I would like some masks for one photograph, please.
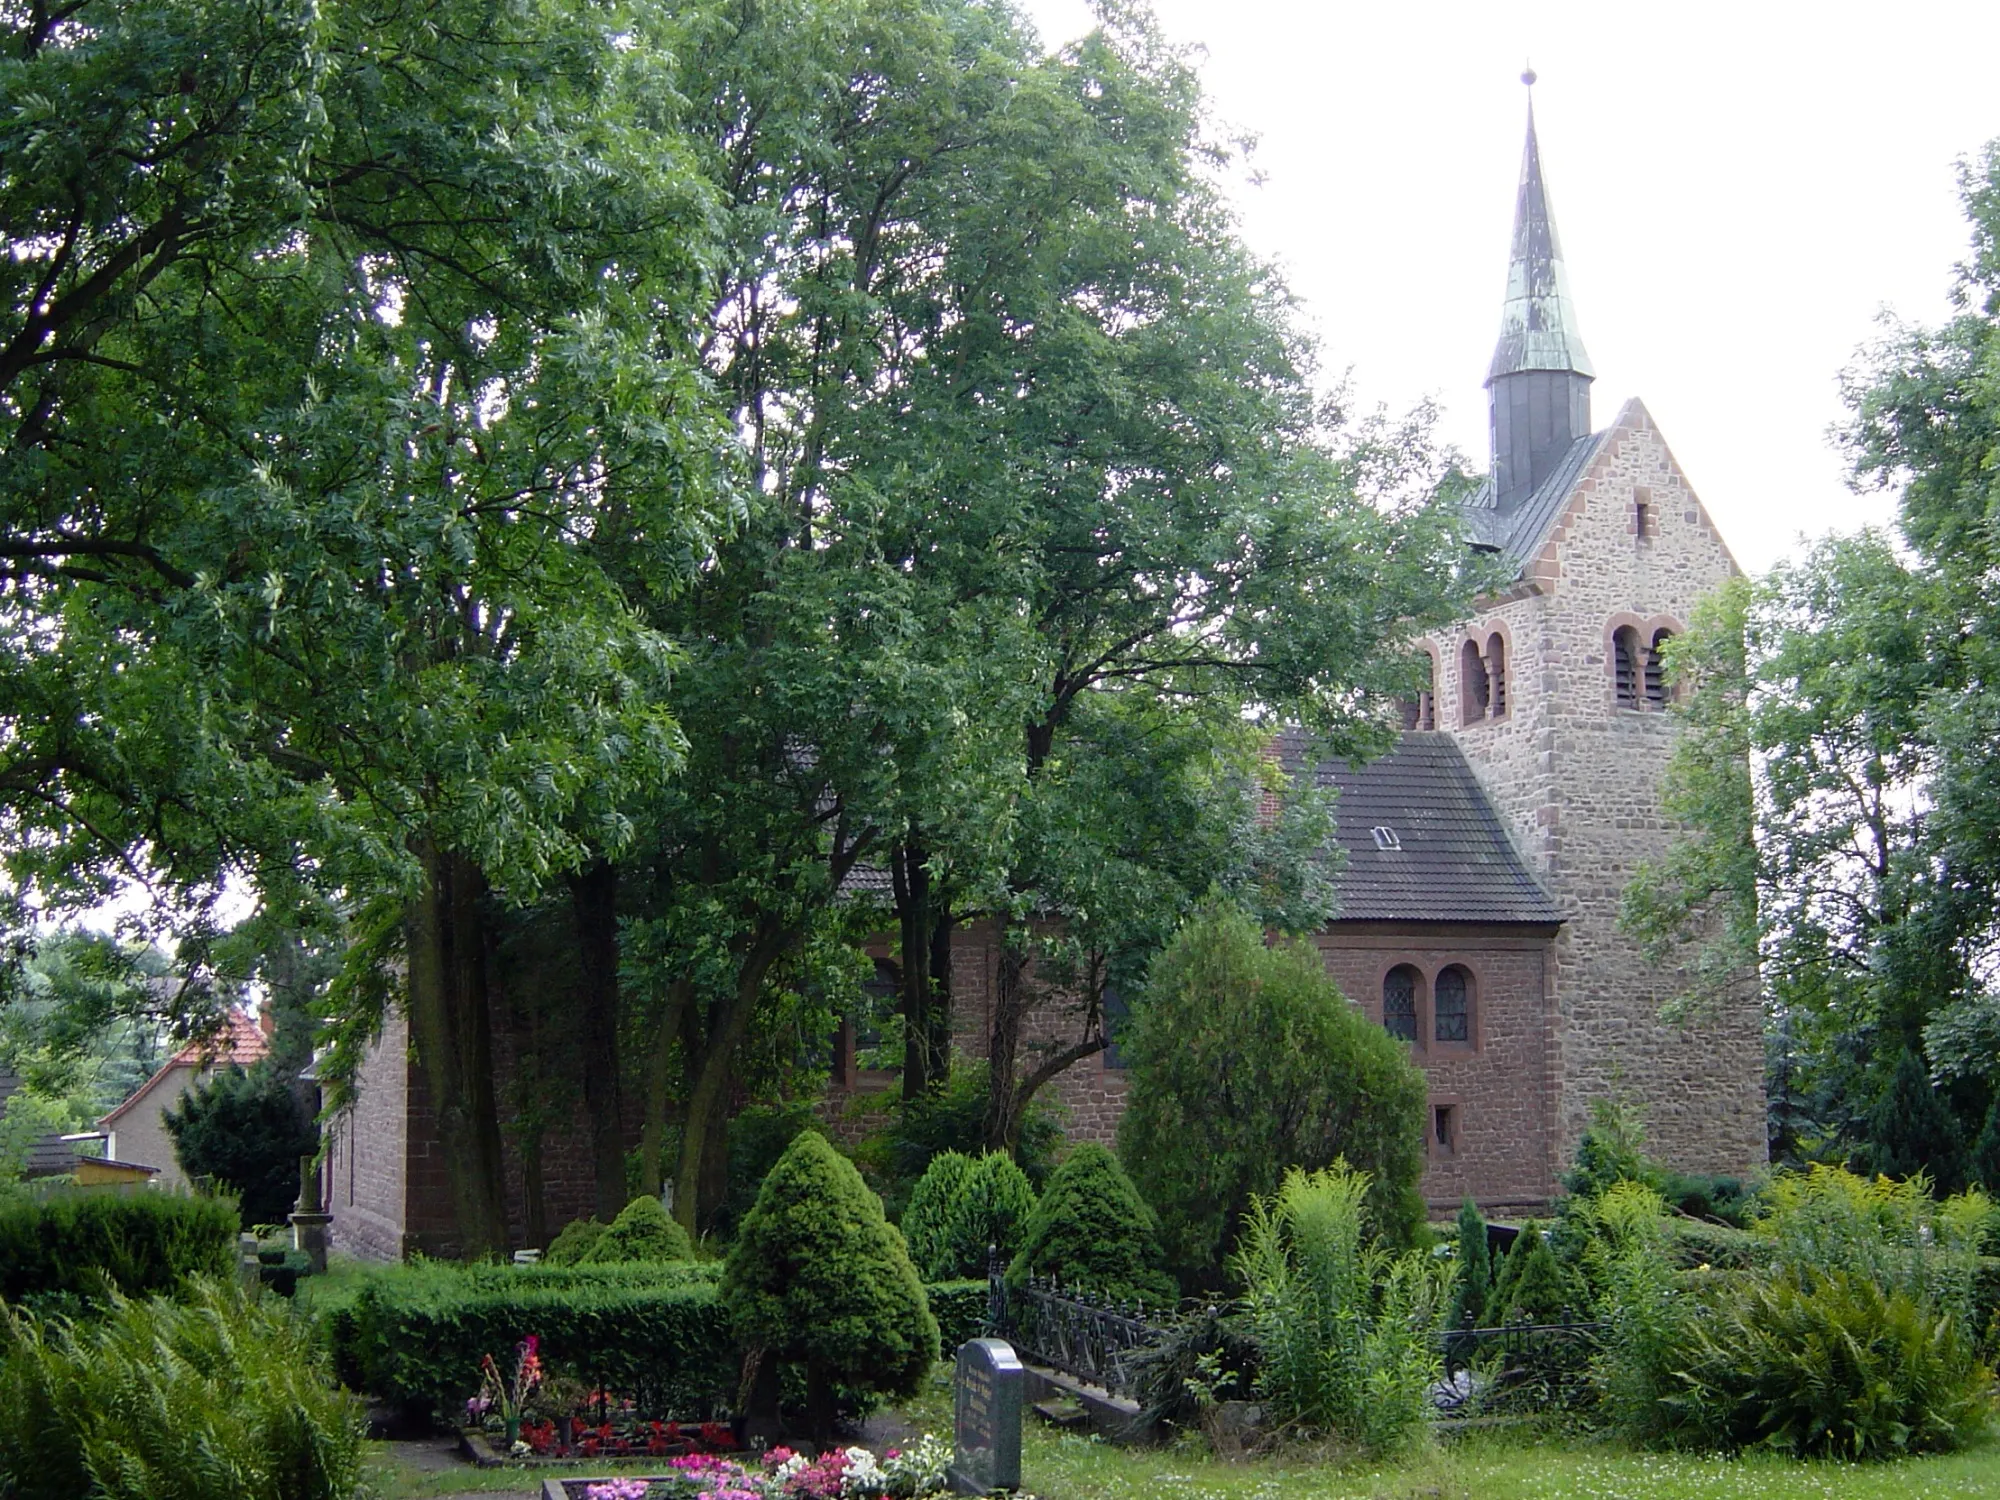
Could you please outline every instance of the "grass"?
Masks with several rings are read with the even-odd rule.
[[[1048,1429],[1030,1418],[1024,1432],[1023,1480],[1037,1500],[1987,1500],[2000,1500],[2000,1445],[1963,1453],[1866,1466],[1794,1461],[1760,1455],[1738,1458],[1637,1452],[1589,1438],[1490,1433],[1454,1439],[1396,1465],[1314,1460],[1310,1455],[1223,1462],[1191,1447],[1134,1450]],[[545,1471],[472,1470],[423,1473],[398,1465],[380,1444],[376,1483],[383,1500],[419,1500],[478,1493],[531,1493]],[[900,1410],[911,1425],[947,1436],[951,1426],[947,1368],[941,1367],[923,1394]],[[647,1473],[642,1462],[590,1470],[594,1473]]]

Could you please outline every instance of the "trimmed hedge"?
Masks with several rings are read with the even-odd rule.
[[[654,1410],[692,1418],[722,1414],[734,1400],[740,1364],[716,1290],[720,1267],[712,1264],[618,1265],[578,1267],[463,1265],[420,1261],[401,1266],[345,1266],[300,1282],[298,1304],[311,1317],[344,1385],[413,1408],[441,1405],[448,1411],[478,1387],[479,1354],[491,1352],[500,1363],[528,1332],[540,1335],[543,1360],[567,1365]],[[981,1333],[989,1299],[986,1280],[965,1280],[926,1285],[926,1299],[943,1334],[943,1357]]]
[[[963,1342],[981,1336],[988,1310],[989,1286],[985,1279],[968,1279],[926,1284],[925,1291],[930,1308],[940,1330],[941,1357],[949,1362]]]
[[[1757,1249],[1765,1243],[1748,1231],[1686,1217],[1670,1216],[1664,1222],[1666,1245],[1674,1263],[1683,1270],[1708,1265],[1718,1269],[1746,1269],[1757,1263]]]
[[[726,1316],[716,1294],[717,1267],[691,1264],[625,1264],[567,1267],[525,1267],[418,1262],[398,1267],[344,1271],[302,1288],[301,1299],[317,1319],[342,1381],[371,1395],[412,1407],[441,1406],[448,1414],[478,1388],[481,1356],[490,1353],[505,1367],[515,1345],[530,1334],[538,1335],[543,1362],[571,1368],[587,1381],[631,1396],[648,1414],[696,1419],[722,1414],[733,1399],[739,1371]]]
[[[233,1200],[157,1192],[124,1193],[57,1191],[41,1199],[13,1194],[0,1201],[0,1298],[11,1302],[59,1294],[93,1299],[102,1293],[101,1273],[128,1297],[171,1292],[188,1276],[203,1275],[227,1279],[234,1274],[239,1212]]]

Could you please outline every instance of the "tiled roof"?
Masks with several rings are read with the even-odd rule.
[[[1563,458],[1531,495],[1512,511],[1503,513],[1494,508],[1495,487],[1490,477],[1465,503],[1471,537],[1475,544],[1502,552],[1518,568],[1525,568],[1540,551],[1582,475],[1612,430],[1608,429],[1576,439]]]
[[[150,1078],[115,1108],[100,1118],[100,1125],[112,1125],[147,1098],[158,1083],[178,1068],[223,1069],[233,1064],[247,1068],[269,1054],[269,1042],[256,1020],[243,1011],[231,1008],[212,1032],[182,1048]]]
[[[1561,920],[1559,909],[1518,854],[1454,738],[1442,732],[1404,733],[1393,752],[1360,766],[1332,760],[1317,767],[1318,782],[1338,789],[1336,840],[1347,857],[1338,882],[1340,903],[1334,921],[1387,920],[1554,925]],[[1290,734],[1281,737],[1279,751],[1295,774],[1304,741]]]

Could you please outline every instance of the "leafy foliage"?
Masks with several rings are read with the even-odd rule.
[[[188,1288],[181,1299],[113,1300],[101,1319],[42,1323],[0,1306],[0,1491],[23,1500],[70,1500],[86,1494],[124,1500],[348,1500],[360,1491],[365,1416],[360,1401],[335,1386],[306,1326],[289,1318],[281,1305],[258,1304],[220,1282],[202,1282]]]
[[[1112,1153],[1096,1142],[1079,1142],[1051,1177],[1028,1219],[1020,1248],[1005,1273],[1010,1285],[1021,1285],[1030,1277],[1051,1278],[1061,1287],[1118,1302],[1141,1302],[1156,1307],[1173,1304],[1178,1290],[1162,1269],[1158,1219]]]
[[[1401,1452],[1425,1438],[1431,1413],[1430,1388],[1442,1373],[1438,1337],[1450,1302],[1450,1265],[1418,1250],[1395,1255],[1365,1233],[1366,1176],[1338,1165],[1310,1173],[1293,1168],[1275,1195],[1253,1197],[1233,1265],[1245,1286],[1245,1310],[1260,1351],[1258,1389],[1281,1421],[1379,1453]]]
[[[856,1169],[815,1131],[797,1136],[771,1170],[725,1261],[721,1290],[738,1340],[766,1358],[804,1366],[809,1417],[818,1432],[831,1427],[837,1386],[856,1393],[911,1395],[938,1355],[938,1328],[900,1234],[884,1218],[879,1200],[866,1186]]]
[[[181,1166],[191,1179],[209,1179],[238,1195],[244,1226],[283,1223],[299,1199],[299,1159],[318,1153],[318,1130],[301,1112],[295,1095],[275,1068],[230,1066],[188,1090],[162,1118]]]
[[[1773,1182],[1752,1271],[1676,1273],[1669,1267],[1659,1196],[1636,1184],[1620,1184],[1594,1206],[1609,1289],[1610,1352],[1601,1372],[1612,1417],[1633,1436],[1683,1445],[1730,1448],[1761,1444],[1796,1454],[1868,1459],[1963,1446],[1990,1430],[1996,1411],[1994,1376],[1979,1355],[1974,1324],[1982,1267],[1975,1254],[1989,1209],[1976,1194],[1936,1206],[1921,1184],[1869,1181],[1832,1168],[1782,1175]]]
[[[174,1292],[188,1277],[227,1277],[234,1273],[239,1219],[232,1200],[155,1192],[132,1194],[59,1192],[43,1197],[0,1195],[0,1299],[15,1301],[59,1292],[88,1298],[102,1294],[105,1282],[126,1296]]]
[[[693,1249],[684,1229],[670,1216],[657,1198],[644,1194],[632,1200],[578,1258],[578,1263],[595,1265],[634,1262],[673,1262],[693,1259]]]
[[[920,1179],[938,1154],[948,1151],[970,1156],[982,1155],[983,1126],[990,1107],[990,1067],[981,1059],[957,1058],[944,1082],[915,1097],[898,1101],[895,1117],[885,1133],[864,1145],[864,1156],[881,1161],[889,1182],[885,1192]],[[1014,1157],[1034,1187],[1045,1185],[1065,1142],[1062,1127],[1053,1110],[1039,1103],[1030,1106],[1021,1121]]]
[[[1188,1284],[1219,1284],[1220,1262],[1253,1195],[1273,1193],[1288,1168],[1320,1169],[1341,1158],[1370,1182],[1370,1222],[1394,1247],[1409,1244],[1422,1224],[1421,1177],[1426,1086],[1405,1048],[1343,997],[1310,944],[1268,945],[1258,922],[1239,912],[1216,907],[1191,920],[1153,964],[1144,999],[1123,1046],[1130,1067],[1128,1105],[1119,1130],[1119,1152],[1145,1197],[1162,1215],[1170,1265]]]

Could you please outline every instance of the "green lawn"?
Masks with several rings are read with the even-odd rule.
[[[1031,1418],[1024,1435],[1023,1483],[1040,1500],[1956,1500],[1960,1497],[2000,1497],[2000,1444],[1963,1454],[1868,1466],[1792,1462],[1760,1456],[1742,1459],[1638,1453],[1587,1438],[1537,1439],[1515,1433],[1458,1437],[1396,1466],[1314,1461],[1306,1457],[1225,1462],[1180,1449],[1134,1450],[1050,1430]],[[376,1478],[384,1500],[416,1500],[464,1494],[533,1493],[540,1474],[470,1469],[424,1475],[392,1464],[386,1445],[373,1445],[383,1465]],[[912,1425],[945,1435],[950,1431],[947,1373],[942,1366],[926,1392],[901,1410]],[[644,1472],[643,1466],[625,1465],[591,1472]]]

